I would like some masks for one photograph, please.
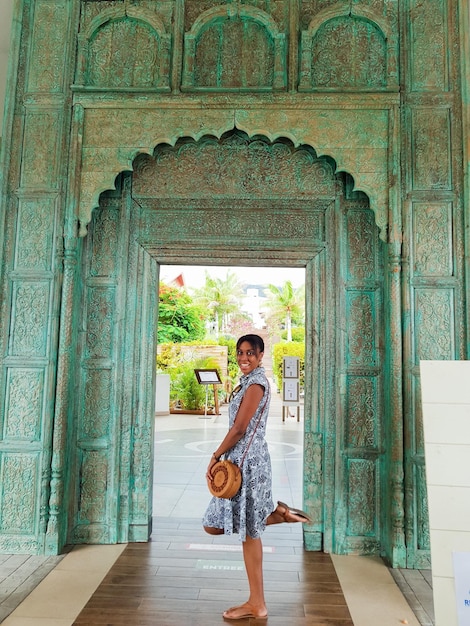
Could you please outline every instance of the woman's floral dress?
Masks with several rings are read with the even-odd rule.
[[[247,536],[254,538],[260,537],[266,526],[266,519],[274,509],[272,497],[272,478],[271,461],[265,436],[270,399],[270,386],[263,367],[258,367],[240,378],[240,389],[229,403],[229,429],[233,425],[242,400],[249,386],[256,384],[264,387],[264,393],[257,410],[251,419],[244,435],[224,456],[239,466],[256,427],[256,431],[244,460],[242,468],[242,483],[240,491],[231,499],[212,498],[203,518],[203,526],[223,529],[225,534],[239,533],[241,541],[245,541]]]

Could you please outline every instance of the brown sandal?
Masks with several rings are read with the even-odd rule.
[[[306,512],[302,510],[290,507],[284,503],[278,500],[278,505],[285,509],[283,513],[280,513],[287,523],[288,522],[291,521],[287,519],[287,515],[290,514],[297,517],[301,518],[299,521],[302,523],[310,523],[313,521]]]

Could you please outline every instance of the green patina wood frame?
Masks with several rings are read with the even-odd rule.
[[[372,10],[368,2],[339,1],[324,11],[315,3],[278,3],[269,16],[247,3],[224,2],[225,9],[197,11],[197,2],[182,0],[152,5],[155,15],[131,2],[117,2],[113,10],[99,16],[101,4],[77,0],[19,0],[16,4],[9,96],[2,145],[2,193],[0,335],[2,346],[0,473],[0,549],[8,552],[57,553],[68,538],[71,486],[80,468],[68,464],[70,430],[75,427],[70,405],[77,379],[77,320],[81,289],[82,256],[86,259],[87,227],[104,191],[113,189],[119,172],[132,171],[138,154],[151,154],[160,143],[174,144],[181,138],[219,137],[237,128],[251,137],[287,138],[296,146],[305,145],[334,160],[337,170],[350,173],[357,189],[367,194],[385,249],[385,339],[389,342],[388,381],[383,397],[389,416],[383,444],[389,455],[381,478],[391,494],[390,513],[381,522],[387,545],[381,548],[394,565],[421,566],[429,564],[429,537],[420,413],[419,360],[468,357],[468,273],[464,264],[468,248],[468,118],[468,4],[460,0],[384,0],[381,11]],[[204,47],[204,29],[212,21],[243,18],[252,33],[261,33],[274,81],[251,89],[225,79],[216,93],[210,85],[203,94],[191,64],[193,45]],[[103,84],[90,84],[89,50],[109,25],[123,25],[129,39],[142,28],[152,41],[160,62],[149,83],[124,82],[126,63],[118,80]],[[325,43],[326,66],[336,64],[338,83],[316,83],[312,54],[321,33],[335,34],[335,25],[350,27],[349,20],[364,33],[373,33],[384,62],[374,77],[366,73],[362,85],[343,84],[343,68],[350,56],[335,56],[337,49]],[[148,529],[148,515],[136,525],[124,515],[106,540],[144,539]],[[158,259],[168,259],[169,246],[146,252],[141,244],[139,272],[158,277]],[[306,433],[306,451],[315,458],[323,452],[314,431]],[[313,283],[320,254],[303,259]],[[316,484],[306,484],[306,501],[319,501]],[[246,250],[232,249],[230,261],[245,260]],[[151,439],[141,432],[135,439],[141,450]],[[314,300],[322,297],[312,284],[310,314],[313,318]],[[195,247],[186,259],[208,259]],[[123,495],[114,490],[106,496],[110,501]],[[328,441],[329,450],[341,454],[334,441]],[[208,46],[200,58],[214,59]],[[119,474],[119,459],[113,456],[114,473]],[[348,43],[338,35],[340,53]],[[151,322],[133,315],[142,327]],[[150,387],[143,390],[150,407]],[[138,495],[148,499],[148,485]],[[137,69],[141,58],[134,55],[132,61]],[[326,532],[335,532],[327,519]]]

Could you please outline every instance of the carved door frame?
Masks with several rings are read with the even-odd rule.
[[[344,530],[338,533],[335,504],[338,499],[338,459],[336,417],[338,411],[342,415],[341,402],[338,398],[335,366],[338,355],[335,323],[333,317],[324,313],[335,309],[337,278],[331,280],[332,275],[337,276],[336,257],[339,250],[335,242],[335,216],[341,209],[336,200],[329,209],[328,244],[312,244],[308,250],[305,246],[289,251],[289,260],[270,247],[257,246],[256,262],[247,262],[244,256],[251,249],[236,241],[233,246],[233,258],[239,259],[239,264],[264,265],[271,263],[283,266],[290,264],[306,267],[307,295],[306,386],[310,386],[311,393],[307,394],[305,409],[305,443],[304,472],[306,476],[304,497],[307,506],[314,516],[314,524],[305,528],[305,544],[308,549],[349,550],[338,545],[337,538]],[[114,516],[116,527],[107,538],[111,541],[144,541],[148,538],[151,521],[151,476],[153,420],[153,407],[155,374],[149,364],[154,363],[156,345],[154,336],[156,303],[154,285],[158,272],[158,264],[168,263],[187,264],[227,264],[227,250],[207,254],[205,242],[180,241],[178,247],[173,240],[166,245],[152,240],[148,228],[142,228],[142,215],[135,211],[135,201],[124,180],[122,197],[119,202],[125,225],[121,226],[121,238],[128,229],[127,242],[131,256],[127,269],[125,297],[122,301],[125,311],[127,329],[134,334],[134,348],[129,344],[125,351],[125,362],[133,366],[122,380],[136,399],[142,391],[137,416],[133,414],[132,402],[126,406],[133,419],[123,431],[131,430],[138,435],[131,441],[121,436],[119,452],[114,451],[114,457],[119,464],[126,463],[133,489],[116,492],[116,501],[126,502],[124,515],[118,513]],[[138,300],[148,302],[144,320],[139,319],[132,304]],[[135,377],[131,370],[143,368],[148,375]],[[121,467],[112,473],[117,476],[125,475]],[[77,543],[81,540],[79,533],[73,538]],[[133,505],[139,513],[133,517]],[[92,537],[82,537],[88,542]]]

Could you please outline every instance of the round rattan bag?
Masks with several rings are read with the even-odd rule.
[[[216,497],[228,499],[234,497],[239,490],[241,485],[242,477],[240,468],[232,462],[227,460],[220,460],[214,464],[211,471],[212,479],[208,479],[208,487],[211,494]]]

